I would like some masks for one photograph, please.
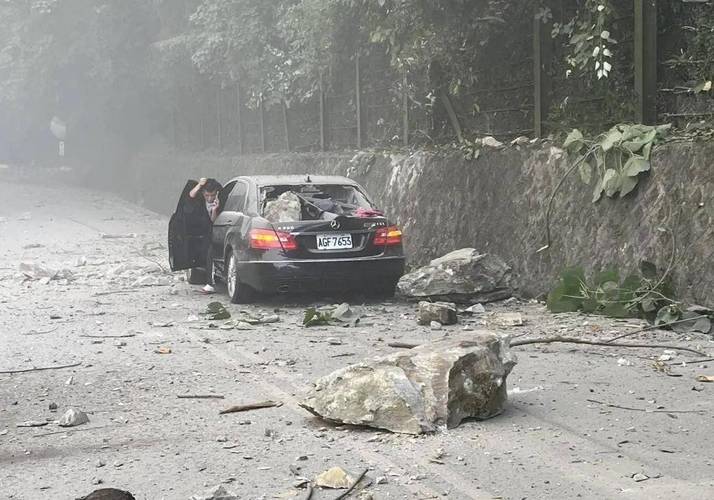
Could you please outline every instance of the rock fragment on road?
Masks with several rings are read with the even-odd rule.
[[[418,434],[436,431],[440,427],[456,428],[465,418],[487,419],[502,412],[507,398],[506,379],[516,361],[504,340],[494,332],[478,332],[465,339],[446,339],[423,345],[409,351],[370,359],[338,370],[318,380],[299,404],[312,413],[329,421],[385,429],[396,433]]]
[[[472,248],[465,248],[450,253],[413,272],[402,277],[398,286],[399,292],[407,298],[418,300],[442,300],[463,304],[484,303],[510,298],[513,292],[511,269],[501,258],[492,254],[482,254]]]

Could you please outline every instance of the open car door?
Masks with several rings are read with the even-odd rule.
[[[168,246],[170,267],[172,271],[190,269],[204,266],[202,251],[205,238],[210,236],[210,230],[205,227],[205,222],[198,210],[204,199],[192,200],[189,196],[190,191],[196,186],[197,182],[190,179],[186,184],[178,201],[176,209],[170,220],[168,230]]]

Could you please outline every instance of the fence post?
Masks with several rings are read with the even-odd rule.
[[[635,93],[637,100],[635,121],[645,124],[655,124],[657,120],[656,102],[657,98],[657,0],[634,0],[635,24],[635,38],[634,42],[635,50]]]
[[[217,128],[218,144],[219,150],[223,150],[223,134],[222,121],[221,98],[221,88],[220,83],[217,88],[216,99],[216,108]]]
[[[402,93],[402,109],[403,121],[402,125],[403,131],[403,145],[408,148],[409,142],[409,112],[408,89],[408,76],[406,67],[403,68]]]
[[[238,149],[239,154],[243,155],[244,149],[244,143],[242,125],[242,102],[241,98],[240,83],[238,79],[236,82],[236,113],[237,127]]]
[[[360,55],[357,53],[355,64],[355,78],[356,114],[357,136],[357,148],[362,149],[362,117],[361,94],[361,86],[360,63]]]
[[[283,98],[282,102],[283,120],[284,130],[286,149],[289,153],[291,150],[291,146],[289,129],[288,110],[287,102]]]
[[[550,34],[551,28],[550,23],[543,23],[542,19],[534,17],[533,43],[534,83],[534,135],[541,138],[545,132],[545,121],[547,120],[550,105],[551,83],[549,71],[552,54],[552,39]]]
[[[319,107],[320,129],[320,147],[321,151],[326,151],[326,137],[325,132],[326,124],[325,115],[326,109],[325,105],[324,76],[321,70],[319,78]]]
[[[200,123],[201,135],[201,144],[202,150],[206,150],[207,148],[206,118],[206,108],[205,104],[206,96],[201,92],[201,96],[198,102],[199,106]]]
[[[259,97],[259,126],[260,130],[261,152],[265,154],[266,148],[266,142],[265,119],[265,111],[263,95],[262,92]]]

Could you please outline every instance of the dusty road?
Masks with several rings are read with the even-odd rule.
[[[297,407],[300,391],[313,379],[365,356],[391,352],[388,340],[422,341],[467,328],[493,327],[502,311],[522,312],[526,326],[502,330],[515,335],[570,334],[591,338],[626,331],[640,324],[576,315],[548,315],[540,304],[518,303],[487,305],[487,313],[441,331],[416,326],[414,306],[395,302],[363,305],[352,299],[364,316],[357,328],[322,327],[305,329],[299,323],[306,304],[275,301],[247,307],[229,306],[229,311],[277,312],[282,321],[242,331],[210,329],[207,321],[195,318],[211,300],[166,271],[165,218],[131,205],[109,195],[75,189],[53,189],[4,183],[0,188],[0,371],[82,363],[74,368],[0,375],[0,498],[23,500],[78,498],[103,485],[128,489],[139,499],[186,499],[220,483],[244,498],[304,498],[306,491],[294,488],[298,474],[310,478],[335,465],[356,475],[366,468],[371,482],[360,498],[523,499],[714,499],[714,385],[695,382],[696,374],[714,375],[714,362],[680,364],[697,358],[678,352],[671,360],[674,377],[653,370],[652,362],[664,353],[662,349],[612,349],[582,346],[534,346],[518,348],[519,362],[509,379],[510,402],[506,413],[490,421],[465,423],[461,427],[432,436],[414,437],[327,425]],[[714,352],[710,337],[657,332],[634,337],[640,340],[675,343]],[[71,279],[25,280],[18,270],[23,261],[72,271]],[[268,399],[282,401],[283,407],[219,416],[225,406]],[[72,405],[89,413],[90,423],[67,430],[53,423]],[[219,394],[225,399],[179,399],[181,394]],[[104,239],[101,234],[137,233],[134,238]],[[314,499],[334,499],[335,491],[315,491]],[[44,427],[16,427],[29,420],[48,422]],[[631,409],[608,407],[588,400],[620,405]],[[650,479],[635,481],[638,473]]]

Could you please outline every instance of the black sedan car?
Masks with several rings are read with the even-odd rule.
[[[196,181],[188,181],[169,226],[169,257],[172,270],[188,270],[189,282],[198,283],[205,279],[206,262],[212,262],[214,276],[225,282],[231,301],[235,303],[252,301],[258,293],[347,292],[360,291],[370,295],[391,296],[404,271],[405,259],[402,242],[402,232],[377,209],[362,188],[352,180],[337,176],[242,176],[229,181],[219,193],[221,211],[207,232],[197,223],[195,205],[187,196]],[[210,260],[206,258],[204,250],[210,246]]]

